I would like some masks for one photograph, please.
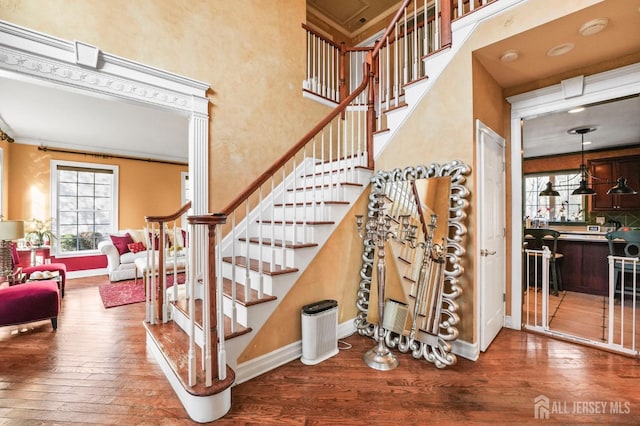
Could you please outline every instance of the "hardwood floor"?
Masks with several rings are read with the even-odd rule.
[[[560,291],[558,295],[549,295],[549,326],[550,330],[583,339],[587,339],[599,343],[607,343],[609,338],[609,297],[568,291]],[[614,301],[613,312],[613,337],[612,344],[622,351],[632,352],[637,350],[640,343],[640,328],[637,323],[639,305],[635,303],[635,312],[633,299],[627,297],[621,305],[620,300]],[[524,307],[529,306],[529,312],[523,312],[524,322],[533,325],[542,323],[542,292],[531,292],[524,293]]]
[[[555,423],[640,424],[640,362],[635,359],[529,333],[503,329],[485,354],[476,362],[460,358],[454,367],[439,371],[429,363],[399,353],[400,366],[392,371],[382,372],[371,369],[362,362],[362,354],[374,345],[374,340],[355,335],[345,339],[352,347],[315,366],[307,366],[296,360],[232,389],[232,409],[216,425],[328,425],[409,425],[466,423],[523,424],[540,422],[534,416],[534,399],[541,395],[549,398],[549,421]],[[31,324],[27,327],[0,327],[0,425],[71,424],[169,425],[192,424],[158,366],[146,351],[143,325],[144,303],[104,309],[96,286],[104,277],[68,280],[58,331],[53,332],[49,321]],[[604,413],[595,413],[596,400],[606,404],[598,407]]]

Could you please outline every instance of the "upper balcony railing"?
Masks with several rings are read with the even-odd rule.
[[[397,107],[402,105],[405,85],[426,78],[425,59],[430,55],[449,46],[452,40],[451,29],[451,22],[497,0],[438,0],[429,2],[414,0],[408,2],[393,25],[387,41],[378,44],[378,51],[372,56],[377,59],[372,65],[375,76],[375,107],[377,112]],[[338,103],[354,90],[363,79],[363,65],[373,46],[347,47],[344,43],[339,45],[303,24],[303,28],[307,31],[307,71],[303,86],[304,91],[329,101]],[[368,100],[365,92],[355,100],[355,104],[366,105]],[[376,126],[377,131],[381,129],[383,123],[379,122]]]

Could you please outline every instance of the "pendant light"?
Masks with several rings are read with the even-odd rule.
[[[593,195],[597,193],[593,188],[588,187],[587,182],[588,172],[585,164],[584,157],[584,135],[591,132],[596,130],[595,128],[585,127],[570,129],[567,133],[574,134],[581,134],[581,163],[580,167],[581,179],[579,186],[572,193],[572,195]]]
[[[560,196],[559,192],[552,187],[552,183],[550,182],[551,181],[547,182],[546,187],[544,190],[539,193],[539,196]]]
[[[615,186],[609,189],[607,192],[608,195],[616,195],[614,194],[623,195],[629,195],[638,194],[635,190],[627,186],[627,181],[624,177],[619,177]]]

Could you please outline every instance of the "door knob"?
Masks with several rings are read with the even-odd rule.
[[[480,251],[480,255],[483,256],[495,255],[496,253],[496,251],[490,251],[486,249],[481,249]]]

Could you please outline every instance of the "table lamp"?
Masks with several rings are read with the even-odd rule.
[[[13,265],[11,253],[11,241],[25,237],[24,236],[24,221],[0,221],[0,279],[9,280],[7,279],[13,275]]]

